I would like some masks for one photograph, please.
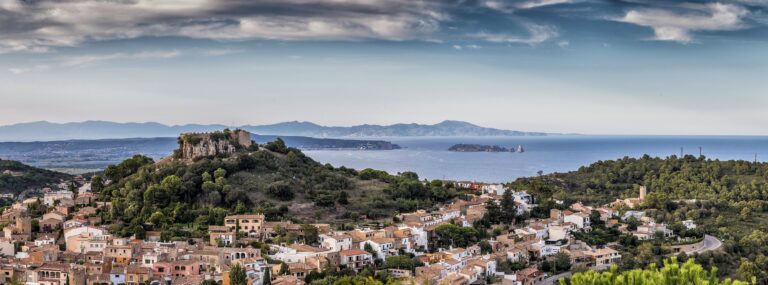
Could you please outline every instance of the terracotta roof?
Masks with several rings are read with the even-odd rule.
[[[366,251],[359,249],[351,249],[347,250],[343,250],[339,252],[341,254],[339,255],[349,256],[358,255],[369,254],[371,254]]]

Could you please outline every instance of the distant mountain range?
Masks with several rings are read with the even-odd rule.
[[[244,128],[250,131],[261,134],[266,134],[295,135],[317,137],[404,137],[427,136],[539,136],[543,136],[548,134],[539,132],[526,132],[482,127],[467,122],[447,120],[433,125],[419,124],[370,125],[369,124],[346,127],[331,127],[318,125],[310,122],[287,122],[270,125],[254,126],[244,126]]]
[[[15,141],[13,142],[68,140],[78,139],[82,140],[128,138],[176,137],[181,133],[188,132],[205,132],[219,130],[232,126],[216,124],[205,124],[167,125],[153,122],[139,123],[122,123],[103,121],[90,121],[67,123],[54,123],[42,121],[0,126],[0,141]],[[548,134],[539,132],[525,132],[481,127],[470,123],[459,121],[444,121],[434,125],[416,124],[370,125],[366,124],[348,127],[323,126],[309,122],[292,121],[268,125],[246,125],[237,127],[253,133],[262,135],[303,136],[325,138],[401,137],[430,136],[543,136]]]
[[[178,147],[177,137],[160,137],[158,138],[136,138],[85,140],[68,140],[25,142],[0,142],[0,158],[20,161],[26,164],[51,169],[86,169],[91,170],[102,169],[108,165],[118,163],[137,154],[143,154],[156,160],[169,155]],[[280,136],[288,146],[306,150],[321,149],[339,150],[344,149],[369,150],[387,150],[400,149],[398,145],[386,141],[376,140],[364,140],[315,138],[296,136]],[[251,135],[252,139],[259,143],[273,141],[278,137],[273,135]]]

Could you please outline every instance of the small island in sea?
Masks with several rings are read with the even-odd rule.
[[[521,153],[524,152],[522,145],[518,145],[517,147],[513,148],[507,148],[496,145],[467,144],[455,144],[448,149],[449,151],[458,152],[517,152]]]
[[[448,149],[449,151],[460,152],[508,152],[515,151],[504,147],[494,145],[468,144],[455,144]]]

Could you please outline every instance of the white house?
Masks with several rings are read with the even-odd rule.
[[[271,258],[282,261],[288,263],[301,263],[306,262],[306,257],[312,257],[327,256],[331,252],[335,251],[306,245],[298,244],[294,244],[287,246],[275,245],[273,244],[269,247],[277,251],[276,253],[270,256]]]
[[[579,213],[575,213],[564,216],[564,222],[569,222],[575,224],[578,229],[583,229],[588,228],[591,226],[590,215],[585,213],[577,212]]]
[[[394,247],[394,239],[390,238],[372,238],[374,239],[366,240],[360,243],[360,249],[365,249],[365,244],[370,245],[372,249],[376,252],[376,258],[384,260],[389,256],[393,255]]]
[[[329,235],[323,234],[319,235],[320,242],[322,247],[326,249],[337,251],[352,249],[353,246],[352,237],[348,235],[344,234]]]
[[[566,239],[568,231],[568,228],[563,226],[551,226],[548,228],[548,232],[549,240],[561,240]]]

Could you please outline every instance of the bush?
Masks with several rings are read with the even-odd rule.
[[[284,181],[278,181],[270,184],[267,188],[267,194],[268,194],[282,201],[289,201],[294,198],[294,194],[289,183]]]

